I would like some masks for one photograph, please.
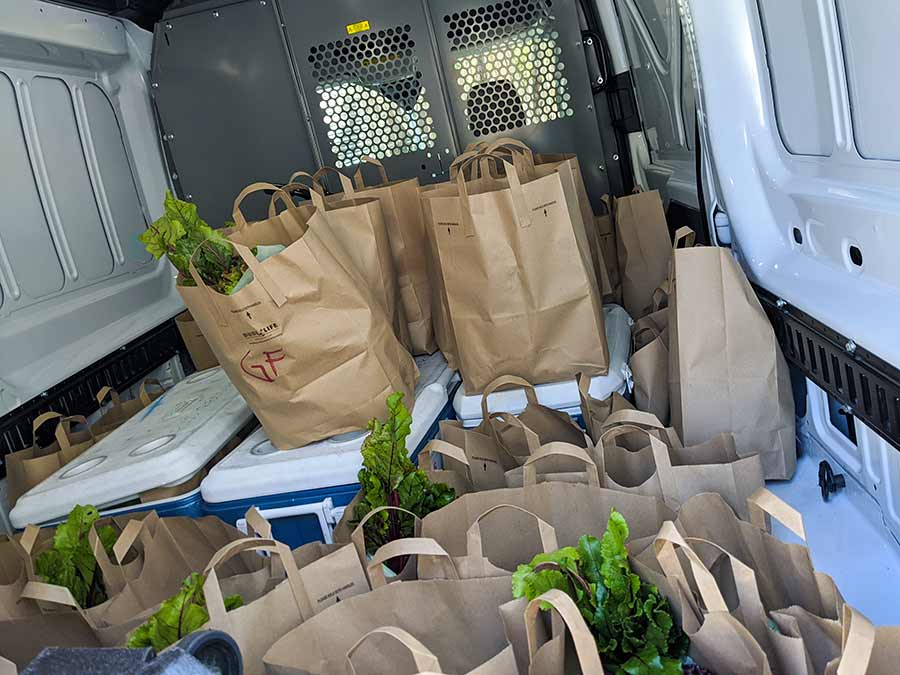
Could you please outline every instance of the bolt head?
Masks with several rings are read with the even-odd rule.
[[[172,24],[168,22],[165,24],[165,28],[168,30],[171,30],[172,28]]]
[[[782,299],[778,298],[776,302],[776,307],[780,309],[786,306],[787,302]]]
[[[593,110],[593,105],[589,104],[588,106],[587,104],[587,110]]]
[[[151,85],[151,86],[153,89],[157,89],[159,85],[155,82],[154,81]]]
[[[178,179],[178,175],[177,173],[173,173],[171,176],[173,180],[177,180]]]
[[[845,345],[845,351],[850,354],[854,354],[857,349],[857,345],[853,340],[849,340]]]
[[[620,159],[618,154],[614,154],[612,157],[613,161],[619,161],[619,159]]]
[[[213,17],[219,18],[219,12],[217,11],[213,11],[212,13]]]
[[[193,199],[193,195],[189,193],[189,194],[186,195],[186,199],[189,200]]]

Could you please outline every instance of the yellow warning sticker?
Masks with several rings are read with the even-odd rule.
[[[347,34],[350,35],[370,30],[370,26],[369,21],[366,20],[358,22],[346,26]]]

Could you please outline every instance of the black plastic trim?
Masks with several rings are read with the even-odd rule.
[[[785,357],[821,388],[850,409],[853,415],[895,447],[900,450],[900,370],[811,316],[787,303],[765,289],[754,287],[771,322]]]
[[[107,385],[122,391],[140,381],[173,357],[179,355],[186,374],[193,372],[194,368],[174,320],[170,320],[65,380],[15,410],[0,417],[0,458],[32,445],[32,424],[34,419],[44,412],[55,411],[65,415],[90,415],[99,408],[94,395],[103,386]],[[0,465],[0,477],[5,476],[5,465]]]

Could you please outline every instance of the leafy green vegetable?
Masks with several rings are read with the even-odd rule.
[[[35,570],[47,583],[64,586],[69,589],[81,608],[89,608],[102,603],[107,599],[106,591],[88,536],[91,526],[99,517],[99,511],[93,506],[77,506],[72,509],[65,522],[58,525],[54,536],[52,548],[39,554],[35,561]],[[106,552],[110,554],[117,537],[115,529],[109,525],[99,529],[98,536]]]
[[[404,393],[396,392],[387,397],[388,419],[385,423],[373,418],[368,425],[369,433],[362,445],[363,466],[358,475],[363,499],[355,506],[353,525],[357,523],[375,508],[388,505],[401,507],[421,517],[450,503],[456,497],[454,489],[440,483],[431,483],[424,471],[417,469],[407,456],[406,441],[411,429],[412,417],[403,403]],[[378,513],[366,523],[365,530],[368,552],[373,553],[384,543],[413,535],[414,521],[412,517],[392,511]]]
[[[596,638],[598,649],[605,663],[619,675],[680,675],[689,644],[687,637],[674,622],[668,601],[655,586],[643,582],[631,570],[625,545],[629,535],[627,523],[621,514],[612,509],[606,531],[601,540],[588,535],[581,536],[577,547],[568,547],[552,553],[538,555],[527,565],[520,565],[512,577],[513,597],[533,599],[550,589],[560,589],[572,597]]]
[[[209,619],[203,589],[206,577],[198,573],[194,573],[185,579],[179,593],[162,603],[159,610],[155,613],[143,624],[134,630],[129,637],[127,646],[131,648],[153,647],[156,651],[160,651],[173,644],[188,634],[202,627]],[[226,611],[242,606],[243,602],[239,594],[224,598]]]
[[[190,273],[189,266],[193,254],[195,267],[203,280],[221,293],[229,295],[246,270],[246,265],[225,238],[199,217],[196,205],[176,199],[168,190],[164,203],[164,214],[138,237],[151,255],[158,259],[166,255],[179,273],[179,283],[185,286],[194,286],[195,282]]]

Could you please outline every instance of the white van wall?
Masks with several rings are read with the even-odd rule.
[[[136,237],[160,214],[168,182],[148,93],[151,34],[111,18],[33,0],[18,0],[0,5],[0,202],[0,415],[11,410],[177,314],[183,306],[174,288],[172,268],[149,257]]]

